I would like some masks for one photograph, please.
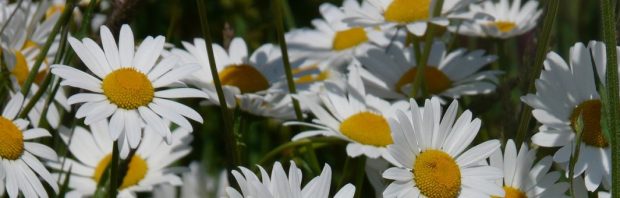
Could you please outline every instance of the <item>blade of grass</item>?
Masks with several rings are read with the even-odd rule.
[[[281,50],[283,63],[286,76],[289,93],[293,95],[297,93],[295,84],[292,73],[292,68],[289,60],[287,47],[285,38],[284,33],[283,15],[285,11],[283,8],[287,6],[285,0],[276,0],[271,3],[273,3],[275,15],[276,15],[275,20],[279,45]],[[321,169],[317,159],[316,154],[313,148],[307,145],[306,157],[309,162],[310,166],[315,173],[320,173]],[[295,112],[296,117],[298,121],[303,121],[303,114],[298,100],[293,97],[290,97],[292,101]]]
[[[51,46],[54,41],[56,36],[60,31],[63,26],[66,26],[71,18],[73,11],[76,6],[76,0],[68,0],[66,4],[67,5],[61,15],[60,18],[54,26],[47,38],[46,42],[42,48],[38,55],[35,63],[31,69],[27,78],[21,88],[21,91],[23,95],[27,96],[41,65],[45,59],[48,52]],[[19,116],[23,118],[23,114]]]
[[[549,0],[545,11],[545,15],[542,30],[539,34],[539,37],[536,49],[536,53],[534,61],[532,65],[531,74],[530,72],[525,81],[527,85],[527,93],[531,93],[535,91],[535,80],[540,74],[542,70],[543,66],[543,62],[546,56],[549,49],[549,43],[551,35],[551,32],[553,28],[557,14],[560,0]],[[530,106],[521,103],[521,109],[518,128],[515,140],[516,145],[520,146],[524,140],[529,130],[530,126],[530,122],[532,115],[531,113],[532,109]]]
[[[416,68],[416,76],[415,76],[412,88],[412,96],[416,99],[418,92],[423,91],[421,96],[426,97],[426,92],[424,82],[425,75],[424,74],[424,70],[427,65],[428,60],[430,55],[432,45],[433,45],[434,36],[437,26],[427,23],[427,29],[425,35],[424,48],[422,53],[422,57],[418,59],[418,62]],[[442,10],[444,1],[442,0],[436,0],[434,5],[433,16],[434,17],[441,15]]]
[[[215,60],[213,50],[207,11],[205,0],[197,0],[197,4],[200,17],[202,34],[206,42],[207,53],[208,53],[210,69],[220,105],[221,112],[223,121],[224,121],[226,148],[228,158],[227,162],[228,168],[232,169],[241,162],[241,158],[239,150],[233,129],[232,118],[227,105],[219,76],[217,69]]]
[[[570,189],[572,198],[573,197],[575,197],[574,175],[574,171],[575,165],[577,161],[579,158],[581,141],[583,134],[583,114],[580,114],[576,123],[575,128],[576,133],[575,136],[576,138],[574,143],[575,147],[572,150],[573,152],[570,158],[569,165],[569,171],[568,175],[571,188]]]
[[[606,98],[604,98],[603,107],[606,113],[607,125],[609,132],[609,136],[611,140],[612,164],[611,168],[612,172],[612,186],[620,186],[620,145],[618,141],[620,138],[620,95],[618,76],[617,49],[615,16],[614,7],[611,0],[601,0],[601,14],[603,31],[602,32],[603,40],[606,47],[607,64],[606,71]],[[612,197],[620,197],[620,188],[612,188],[611,190]]]
[[[108,193],[107,191],[108,198],[116,198],[117,196],[119,184],[120,176],[119,165],[120,158],[119,154],[118,142],[114,140],[113,147],[112,158],[109,164],[108,165],[110,172],[109,184],[108,189]]]

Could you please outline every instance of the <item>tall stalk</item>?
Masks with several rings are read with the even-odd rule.
[[[539,76],[541,72],[543,67],[543,63],[547,54],[549,50],[549,43],[553,27],[557,14],[560,0],[549,0],[545,11],[545,15],[542,30],[539,34],[539,38],[537,43],[535,59],[529,74],[525,82],[527,83],[527,93],[531,93],[535,91],[535,79]],[[532,108],[524,103],[521,103],[522,109],[521,107],[520,118],[518,128],[515,140],[516,145],[520,146],[524,140],[530,127],[529,127],[532,114],[531,115]]]
[[[273,3],[274,11],[276,16],[275,19],[275,23],[277,30],[277,34],[278,40],[282,55],[283,64],[286,76],[289,93],[293,95],[297,93],[295,83],[293,78],[292,69],[289,59],[288,55],[288,51],[284,34],[283,14],[284,14],[286,6],[288,6],[284,0],[276,0],[271,3]],[[307,160],[309,160],[310,166],[315,173],[319,173],[321,170],[314,150],[311,145],[306,145],[306,150]],[[293,97],[291,97],[296,117],[298,121],[303,121],[303,114],[298,100]]]
[[[615,27],[616,29],[614,7],[611,0],[601,0],[601,13],[603,32],[603,40],[605,44],[607,61],[605,82],[606,86],[606,100],[603,104],[604,111],[606,112],[606,121],[609,132],[609,136],[611,140],[612,164],[611,168],[612,172],[612,186],[617,186],[612,188],[612,197],[616,198],[620,196],[620,189],[617,188],[620,186],[620,145],[618,141],[620,138],[620,94],[618,76],[618,69],[616,44],[617,46]]]
[[[427,29],[425,35],[424,48],[421,57],[416,57],[417,61],[418,60],[416,68],[416,75],[413,82],[412,91],[413,98],[416,98],[419,91],[422,90],[422,96],[424,97],[426,94],[424,78],[425,78],[424,71],[428,61],[432,47],[433,43],[434,36],[437,26],[427,23]],[[435,3],[432,17],[436,17],[440,15],[442,11],[444,0],[436,0]]]
[[[207,10],[205,0],[197,0],[197,4],[201,23],[201,28],[203,36],[206,42],[207,54],[208,52],[210,70],[212,75],[213,82],[215,86],[218,98],[220,104],[222,117],[224,121],[225,132],[226,150],[228,153],[228,167],[233,168],[241,162],[239,149],[237,145],[236,137],[233,130],[232,119],[231,115],[226,102],[225,97],[222,86],[217,69],[212,45],[212,41],[210,33]]]
[[[27,96],[33,83],[36,76],[41,65],[45,59],[48,52],[50,48],[61,28],[67,24],[73,13],[73,11],[76,6],[76,0],[68,0],[66,4],[67,5],[63,11],[59,19],[51,31],[44,45],[38,55],[35,63],[31,69],[27,78],[21,88],[21,93],[25,96]]]

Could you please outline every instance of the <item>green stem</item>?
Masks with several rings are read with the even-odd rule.
[[[224,93],[217,69],[213,51],[212,42],[209,25],[208,18],[207,10],[205,0],[197,0],[197,4],[200,17],[202,33],[204,38],[206,42],[206,46],[209,59],[209,64],[212,77],[216,90],[221,109],[222,118],[224,122],[226,147],[226,151],[228,152],[228,167],[232,169],[241,162],[241,158],[235,135],[233,130],[232,119],[231,115],[227,106]]]
[[[19,0],[15,8],[11,14],[3,25],[1,29],[0,30],[0,35],[3,35],[3,33],[5,29],[12,20],[12,19],[15,15],[17,12],[17,11],[21,9],[21,6],[24,0]]]
[[[604,110],[607,114],[606,118],[611,141],[612,163],[612,186],[617,186],[612,189],[612,197],[620,197],[620,189],[617,187],[620,186],[620,143],[617,141],[620,140],[620,102],[618,74],[618,68],[616,48],[617,43],[616,38],[614,8],[611,0],[601,0],[601,12],[603,31],[603,41],[605,42],[607,59],[606,76],[605,80],[607,97],[603,105]]]
[[[425,83],[424,79],[425,75],[424,74],[424,70],[427,64],[429,58],[433,43],[434,36],[436,29],[435,25],[428,23],[427,25],[427,29],[425,33],[425,39],[423,52],[422,57],[416,57],[418,61],[416,68],[416,76],[415,76],[412,88],[412,93],[411,93],[414,98],[418,97],[419,90],[423,91],[421,96],[426,96],[426,92],[424,83]],[[435,0],[435,6],[433,12],[433,17],[439,16],[441,13],[443,5],[444,0]]]
[[[361,190],[363,190],[363,184],[365,177],[365,171],[366,157],[362,156],[359,156],[354,158],[350,157],[347,157],[343,168],[343,174],[337,188],[341,188],[351,181],[355,185],[356,189],[355,197],[357,198],[361,196]]]
[[[297,93],[295,83],[293,77],[290,61],[289,60],[287,47],[285,38],[284,33],[283,14],[288,5],[284,0],[275,0],[273,3],[275,15],[275,23],[277,30],[277,34],[279,45],[281,50],[283,63],[286,76],[289,93],[293,95]],[[319,163],[315,153],[311,146],[306,146],[307,152],[306,151],[307,158],[312,169],[315,173],[319,173],[321,171]],[[298,121],[303,121],[303,114],[298,100],[293,97],[291,97],[296,117]]]
[[[543,66],[543,62],[546,56],[549,49],[549,43],[553,27],[557,15],[559,4],[559,0],[549,0],[545,13],[545,15],[541,33],[540,33],[537,45],[535,59],[527,79],[526,79],[525,83],[527,83],[527,93],[533,93],[535,90],[535,80],[540,74],[542,70]],[[516,145],[519,147],[524,140],[530,127],[530,122],[532,115],[531,113],[532,109],[530,106],[521,103],[522,108],[521,109],[519,122],[518,129],[515,140]]]
[[[262,159],[257,162],[257,164],[264,165],[268,162],[269,162],[274,158],[281,154],[283,152],[289,149],[291,149],[302,146],[305,146],[313,144],[324,143],[328,142],[333,143],[340,143],[344,141],[342,140],[337,138],[331,137],[315,137],[317,138],[307,139],[302,139],[285,143],[277,147],[266,154]]]
[[[31,69],[27,78],[21,88],[21,91],[24,96],[27,96],[29,92],[33,82],[36,76],[41,65],[45,59],[48,52],[57,35],[61,28],[67,24],[71,18],[73,11],[76,6],[76,0],[67,1],[67,5],[61,15],[59,20],[54,26],[50,34],[49,34],[45,44],[41,50],[38,55],[35,63]]]
[[[117,196],[118,191],[117,190],[119,186],[119,157],[118,142],[114,140],[113,147],[112,158],[109,164],[108,165],[110,168],[110,180],[109,178],[110,183],[108,191],[108,197],[111,198],[116,198]]]

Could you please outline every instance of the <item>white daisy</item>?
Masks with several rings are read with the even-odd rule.
[[[537,93],[524,96],[522,100],[533,108],[532,114],[542,125],[537,133],[532,136],[532,142],[543,147],[561,147],[554,155],[554,161],[563,164],[568,168],[568,163],[575,147],[575,126],[580,114],[583,118],[583,132],[581,140],[580,153],[575,165],[574,177],[584,174],[586,187],[590,191],[595,191],[602,182],[608,188],[611,183],[610,169],[611,163],[611,154],[609,143],[604,136],[601,127],[601,103],[600,96],[596,89],[595,78],[591,60],[595,60],[599,73],[604,80],[605,55],[604,44],[599,42],[592,42],[589,50],[581,43],[576,43],[570,50],[570,60],[568,64],[557,54],[553,52],[549,53],[544,63],[544,69],[536,83]],[[590,51],[594,56],[590,56]]]
[[[500,0],[500,2],[486,1],[480,4],[471,4],[469,7],[469,11],[465,14],[473,15],[482,13],[490,17],[478,19],[473,21],[465,21],[458,26],[449,27],[449,30],[461,34],[470,36],[489,37],[500,38],[504,39],[520,35],[530,31],[538,24],[538,20],[542,14],[542,10],[537,8],[539,3],[537,0],[527,1],[522,7],[521,0],[514,0],[510,6],[509,4],[509,0]]]
[[[126,175],[123,179],[119,189],[118,197],[136,197],[136,192],[147,192],[152,191],[154,186],[160,184],[169,184],[177,186],[182,184],[181,178],[175,174],[175,167],[167,167],[188,154],[191,150],[192,137],[189,131],[179,127],[172,133],[174,137],[171,144],[166,144],[162,138],[153,131],[151,127],[147,125],[142,141],[130,161]],[[53,175],[57,178],[61,176],[60,181],[64,181],[67,172],[71,170],[68,187],[72,190],[66,196],[76,197],[92,196],[95,192],[99,181],[102,177],[112,157],[113,141],[109,135],[111,129],[105,119],[90,126],[90,131],[84,128],[76,127],[73,132],[60,133],[63,141],[68,144],[68,150],[78,159],[64,158],[55,163],[47,163],[50,168],[64,171]],[[170,126],[166,123],[165,128]]]
[[[392,138],[387,120],[397,109],[407,109],[407,103],[402,101],[392,104],[372,95],[367,95],[359,75],[359,65],[351,65],[348,82],[326,82],[324,90],[318,94],[322,105],[301,95],[298,98],[302,104],[309,108],[316,117],[311,123],[299,122],[289,122],[284,124],[289,125],[304,125],[316,128],[316,130],[305,131],[295,136],[293,140],[319,135],[337,137],[349,142],[346,148],[347,154],[351,157],[356,157],[362,155],[372,158],[377,158],[381,157],[389,161],[393,161],[387,150],[387,146],[393,143]]]
[[[444,0],[440,15],[436,17],[433,17],[434,4],[438,1],[434,0],[419,0],[415,1],[409,0],[367,0],[372,8],[362,10],[356,9],[351,9],[343,7],[346,15],[344,22],[354,25],[360,25],[370,27],[375,27],[379,26],[382,30],[391,30],[402,27],[406,27],[409,32],[419,36],[423,35],[426,31],[429,22],[441,26],[446,26],[450,23],[448,19],[455,17],[452,14],[465,6],[479,0]]]
[[[35,142],[35,139],[43,137],[51,137],[51,134],[46,130],[42,128],[28,128],[29,121],[17,117],[25,98],[20,93],[12,96],[10,100],[4,109],[0,118],[0,179],[7,192],[10,197],[18,197],[20,190],[24,197],[49,197],[39,178],[43,179],[57,194],[58,186],[54,179],[37,157],[52,161],[56,161],[58,157],[55,151],[45,145]]]
[[[463,95],[470,95],[491,93],[495,89],[498,82],[497,76],[503,72],[491,70],[478,72],[481,68],[497,59],[496,55],[486,55],[484,50],[469,51],[465,49],[458,49],[452,52],[448,53],[443,42],[436,41],[433,45],[429,56],[428,63],[424,70],[424,85],[428,94],[453,98],[457,98]],[[376,95],[383,98],[405,98],[414,97],[420,95],[411,93],[414,80],[416,76],[417,66],[417,58],[410,47],[404,47],[402,43],[394,43],[388,50],[380,48],[370,48],[365,55],[359,58],[361,63],[365,66],[365,70],[362,70],[361,74],[369,93]]]
[[[192,162],[189,166],[190,171],[182,174],[183,185],[180,188],[179,198],[190,198],[213,197],[225,197],[226,189],[229,185],[226,171],[221,171],[219,175],[212,175],[208,174],[203,165],[199,162]],[[177,191],[176,187],[168,184],[164,184],[156,188],[152,195],[156,198],[162,198],[177,197]]]
[[[534,161],[536,157],[536,150],[529,150],[526,144],[522,144],[518,152],[517,151],[515,144],[511,139],[507,141],[503,156],[501,150],[498,150],[490,156],[490,165],[498,168],[503,171],[504,177],[503,181],[499,179],[496,183],[503,186],[506,198],[514,198],[525,197],[532,198],[555,197],[569,197],[565,195],[570,186],[567,182],[557,182],[561,175],[559,171],[548,172],[552,167],[552,158],[549,156],[544,157],[534,165]]]
[[[394,180],[383,193],[384,197],[428,197],[432,198],[467,197],[474,197],[505,196],[501,186],[494,183],[495,179],[502,179],[502,174],[497,168],[486,165],[485,160],[501,146],[498,140],[491,140],[487,141],[467,150],[467,148],[475,138],[481,125],[481,121],[477,118],[472,121],[472,114],[468,109],[457,118],[458,103],[455,99],[450,105],[443,116],[439,99],[435,97],[425,101],[424,109],[421,110],[415,100],[411,99],[411,116],[406,115],[403,111],[396,111],[397,119],[390,119],[390,123],[394,144],[388,146],[388,150],[397,161],[397,167],[390,168],[383,173],[384,178]]]
[[[75,94],[68,99],[69,104],[83,103],[76,113],[76,118],[85,118],[85,124],[89,125],[96,122],[109,119],[110,131],[113,140],[117,140],[122,134],[127,139],[130,147],[135,148],[139,145],[141,137],[141,125],[144,123],[154,129],[170,144],[172,135],[169,128],[162,125],[166,119],[191,132],[193,127],[185,117],[200,122],[204,120],[195,110],[169,99],[196,97],[207,97],[204,93],[198,90],[189,88],[172,88],[168,87],[200,68],[198,65],[186,65],[178,66],[174,57],[158,61],[164,44],[164,36],[159,36],[155,38],[147,37],[135,51],[132,31],[128,25],[123,25],[120,32],[119,46],[117,47],[114,37],[108,28],[104,26],[101,27],[101,35],[103,46],[103,51],[92,39],[86,38],[81,42],[72,37],[68,40],[75,52],[95,76],[65,65],[52,65],[52,73],[64,79],[61,85],[84,89],[90,92]]]
[[[332,4],[328,3],[324,3],[318,8],[323,18],[312,20],[315,29],[300,29],[289,32],[286,39],[287,43],[292,59],[303,58],[323,61],[318,65],[322,68],[331,67],[339,68],[347,65],[359,52],[360,46],[376,44],[383,46],[388,44],[389,40],[382,32],[372,28],[348,25],[342,21],[346,16],[342,9],[355,10],[363,12],[371,7],[368,3],[359,4],[356,0],[347,0],[343,2],[342,8],[339,8]]]
[[[275,163],[272,170],[271,176],[261,167],[259,166],[261,174],[261,180],[250,170],[244,167],[239,167],[241,173],[234,169],[232,173],[240,187],[241,193],[230,186],[226,189],[229,198],[270,198],[275,197],[298,198],[306,197],[327,198],[330,192],[331,180],[332,173],[329,165],[325,165],[321,174],[310,181],[302,188],[301,186],[302,178],[302,172],[291,160],[289,171],[287,176],[282,166],[279,162]],[[332,197],[337,198],[352,198],[355,192],[355,188],[352,184],[347,184]]]
[[[0,2],[0,24],[8,23],[0,41],[0,51],[5,53],[0,53],[5,61],[10,72],[11,85],[14,90],[18,90],[23,86],[41,51],[41,47],[45,44],[47,38],[58,19],[58,15],[51,15],[43,20],[44,9],[49,6],[47,2],[33,3],[29,1],[24,1],[21,8],[16,8],[16,3],[7,5]],[[38,70],[38,72],[30,90],[25,99],[24,106],[29,102],[31,98],[39,88],[39,86],[44,78],[49,72],[49,65],[53,60],[57,50],[60,36],[57,36],[46,55],[44,60]],[[49,107],[46,116],[44,117],[53,128],[57,128],[60,122],[59,107],[69,112],[70,108],[67,102],[65,91],[60,88],[54,97],[54,102]],[[39,126],[41,115],[45,105],[45,100],[49,95],[50,90],[48,90],[35,105],[33,109],[28,112],[28,117],[34,126]],[[18,9],[11,21],[6,21],[15,9]],[[35,31],[28,31],[31,27]]]
[[[238,105],[241,110],[257,115],[287,119],[296,117],[289,96],[287,96],[286,83],[284,79],[284,72],[279,48],[271,44],[267,44],[260,47],[248,58],[248,49],[244,40],[240,38],[236,38],[231,41],[228,51],[219,45],[213,44],[214,54],[218,72],[224,91],[227,104],[229,108],[234,108]],[[186,42],[182,42],[185,50],[179,49],[173,49],[171,53],[179,57],[183,63],[198,63],[203,67],[185,80],[189,83],[201,88],[206,92],[209,97],[210,103],[219,105],[217,93],[214,86],[209,64],[209,58],[207,54],[205,41],[196,37],[193,44]]]

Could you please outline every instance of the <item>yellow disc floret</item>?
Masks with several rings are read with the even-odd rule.
[[[391,4],[387,8],[384,14],[384,17],[386,21],[394,22],[399,23],[408,23],[428,19],[429,15],[429,11],[431,3],[431,0],[393,0]]]
[[[375,146],[384,147],[393,143],[389,126],[385,118],[381,115],[375,113],[369,112],[361,112],[351,116],[342,122],[339,129],[342,134],[355,141],[362,144]]]
[[[516,25],[514,22],[506,21],[495,21],[497,22],[492,22],[487,25],[491,26],[495,26],[499,31],[504,33],[512,31],[515,27],[516,29]]]
[[[30,72],[26,58],[22,53],[18,51],[14,54],[16,59],[15,65],[11,73],[15,78],[17,81],[19,85],[23,85],[26,81]],[[34,82],[38,84],[42,82],[45,77],[47,73],[47,69],[44,70],[39,72],[38,72],[35,77]]]
[[[422,195],[431,198],[454,198],[459,195],[461,187],[461,176],[460,169],[455,160],[445,152],[437,150],[426,150],[419,154],[415,160],[413,170],[414,179],[417,187],[419,188]]]
[[[141,106],[146,106],[151,102],[154,96],[154,89],[151,82],[146,75],[133,68],[121,68],[112,72],[105,77],[103,81],[102,88],[104,93],[111,102],[121,108],[130,110],[131,109],[136,109]]]
[[[504,198],[527,198],[527,195],[519,189],[508,186],[505,186],[503,187],[505,194]],[[490,196],[493,198],[499,198],[501,197],[494,196]]]
[[[333,40],[332,47],[333,49],[338,51],[340,50],[344,50],[349,48],[354,47],[367,41],[368,41],[368,38],[364,29],[360,27],[356,27],[358,28],[353,28],[341,31],[336,32],[336,33]]]
[[[0,158],[5,159],[12,160],[16,160],[20,158],[24,150],[24,144],[22,131],[11,121],[1,116],[0,117]]]
[[[576,130],[579,115],[582,115],[583,125],[582,138],[581,136],[582,141],[588,145],[598,147],[607,147],[609,144],[605,138],[602,132],[601,123],[601,100],[587,100],[578,105],[573,111],[570,118],[571,123],[571,127]]]
[[[441,93],[451,87],[452,83],[448,76],[441,71],[433,67],[424,67],[424,86],[427,92],[433,94],[437,94]],[[395,91],[400,92],[402,91],[402,87],[407,84],[413,83],[415,78],[417,74],[417,68],[415,67],[406,72],[406,73],[402,75],[395,85]]]
[[[269,83],[267,79],[260,72],[250,65],[243,64],[241,65],[229,65],[219,72],[219,76],[221,80],[222,85],[226,85],[233,86],[237,87],[243,93],[252,93],[260,91],[265,90],[269,87]]]
[[[148,165],[144,159],[137,155],[134,155],[131,160],[128,166],[127,172],[119,189],[123,190],[122,189],[136,185],[146,176],[148,169]],[[95,169],[95,174],[91,177],[98,183],[103,175],[109,164],[112,158],[112,154],[108,154],[100,161]]]

